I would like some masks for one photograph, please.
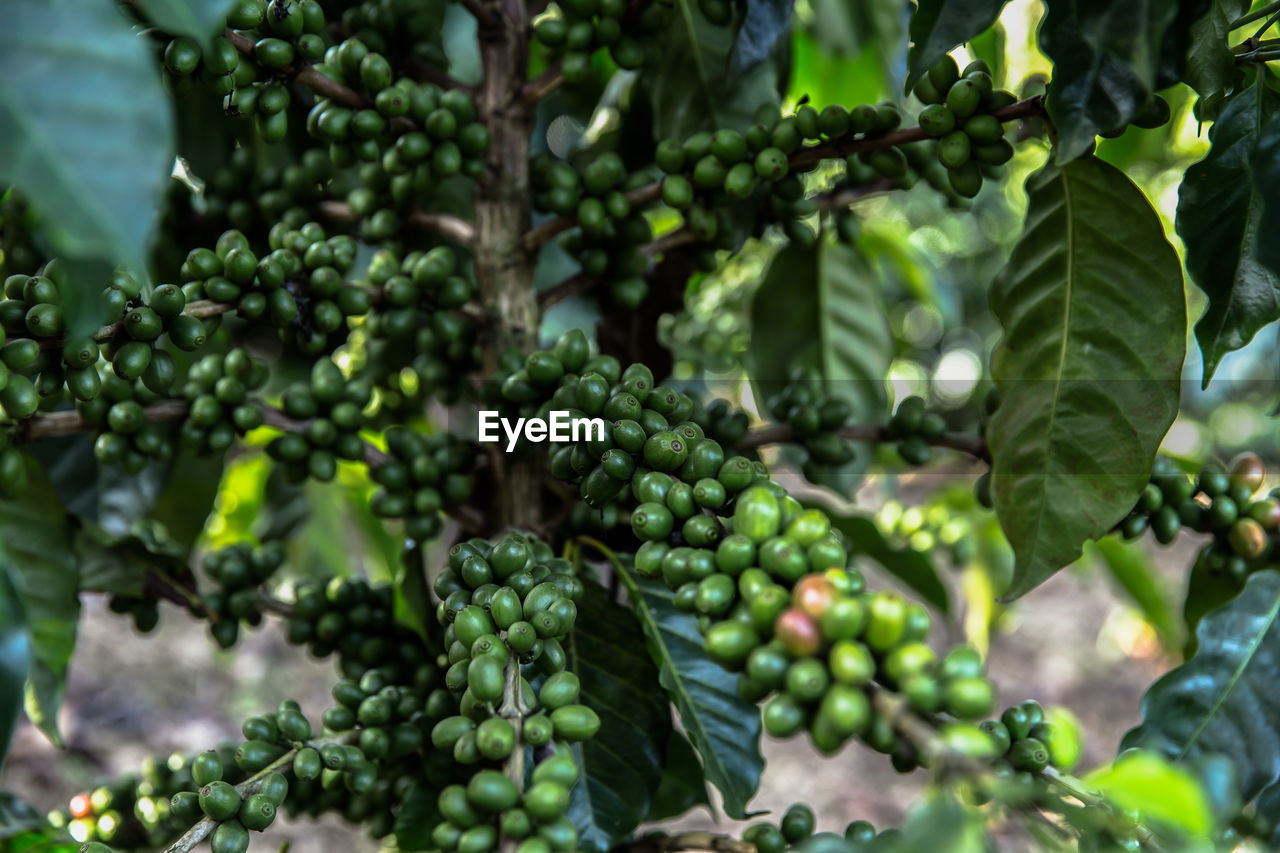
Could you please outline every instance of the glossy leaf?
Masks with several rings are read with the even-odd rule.
[[[1197,646],[1197,628],[1202,618],[1208,613],[1227,603],[1239,593],[1240,583],[1224,572],[1211,570],[1208,561],[1211,546],[1205,546],[1198,554],[1189,574],[1182,616],[1186,638],[1183,649],[1183,658],[1189,658],[1195,653]]]
[[[21,500],[0,502],[0,544],[30,631],[31,651],[25,702],[28,718],[56,744],[60,744],[56,717],[64,695],[67,668],[74,648],[80,607],[78,596],[79,579],[75,556],[71,548],[72,527],[65,510],[39,465],[26,458],[29,485]]]
[[[977,811],[961,802],[954,794],[945,790],[935,790],[926,794],[909,812],[903,824],[901,836],[893,842],[884,845],[876,844],[876,851],[893,851],[897,853],[911,853],[928,850],[932,853],[984,853],[993,847],[986,831],[984,819]]]
[[[905,85],[908,91],[927,70],[955,47],[968,41],[992,26],[1005,4],[1005,0],[918,0],[916,10],[911,19],[909,34],[912,43],[908,53],[908,73]]]
[[[23,700],[23,686],[27,676],[29,649],[29,639],[25,617],[4,561],[4,554],[0,550],[0,769],[3,765]]]
[[[1181,184],[1176,225],[1186,246],[1187,268],[1194,282],[1208,297],[1208,306],[1194,328],[1204,361],[1203,382],[1206,386],[1224,355],[1245,346],[1261,328],[1280,317],[1280,274],[1260,264],[1252,252],[1259,241],[1262,208],[1261,187],[1255,183],[1250,160],[1264,123],[1278,111],[1280,96],[1264,86],[1256,86],[1229,99],[1211,130],[1212,147],[1204,159],[1189,168]]]
[[[1280,729],[1275,724],[1274,709],[1280,705],[1280,684],[1274,676],[1280,666],[1280,571],[1266,570],[1251,575],[1239,596],[1205,616],[1197,630],[1199,645],[1194,657],[1154,682],[1142,700],[1142,724],[1125,735],[1121,748],[1144,747],[1181,762],[1205,754],[1222,754],[1230,758],[1238,772],[1242,797],[1247,801],[1280,778]]]
[[[138,597],[144,594],[149,574],[166,583],[192,588],[195,584],[184,550],[153,526],[141,526],[134,532],[115,537],[105,530],[92,525],[84,525],[75,532],[73,549],[79,572],[80,590]]]
[[[792,12],[795,0],[755,0],[747,5],[747,10],[733,47],[730,64],[731,74],[739,74],[768,59],[781,39],[789,35]]]
[[[873,519],[864,516],[836,515],[828,508],[832,526],[844,536],[849,551],[853,556],[867,556],[944,614],[949,613],[949,595],[927,554],[909,547],[892,545],[886,538]]]
[[[223,30],[226,25],[226,15],[232,5],[233,0],[138,0],[138,5],[146,18],[166,33],[190,37],[203,44],[208,44],[212,37]]]
[[[1262,209],[1257,218],[1256,234],[1269,236],[1265,239],[1258,239],[1253,244],[1255,260],[1265,268],[1271,282],[1276,283],[1280,277],[1280,246],[1274,237],[1280,230],[1280,110],[1275,109],[1280,100],[1280,96],[1268,87],[1264,95],[1271,113],[1259,130],[1252,157],[1252,182]]]
[[[1225,97],[1225,91],[1240,75],[1228,40],[1229,24],[1249,8],[1249,0],[1212,0],[1207,12],[1191,26],[1184,73],[1185,82],[1201,96],[1196,105],[1196,115],[1203,120],[1214,120]]]
[[[648,814],[652,796],[663,776],[663,760],[671,726],[671,712],[658,684],[658,670],[645,652],[645,638],[634,615],[611,599],[607,591],[590,581],[578,603],[578,618],[566,647],[569,669],[578,675],[581,686],[581,701],[600,716],[601,728],[595,737],[575,747],[582,775],[572,792],[569,815],[578,829],[580,849],[603,853],[631,834]]]
[[[1161,43],[1178,10],[1176,0],[1152,0],[1146,3],[1114,3],[1109,0],[1053,0],[1039,31],[1040,48],[1055,63],[1045,105],[1058,133],[1057,158],[1060,164],[1084,155],[1098,133],[1123,128],[1155,91]]]
[[[1149,557],[1139,546],[1126,543],[1115,537],[1103,537],[1090,545],[1085,552],[1096,557],[1117,585],[1127,594],[1144,618],[1156,631],[1164,648],[1171,652],[1177,651],[1181,644],[1181,625],[1155,576],[1154,567]]]
[[[673,729],[668,739],[662,780],[653,795],[649,812],[645,819],[645,823],[662,821],[679,816],[698,806],[710,807],[710,800],[704,772],[698,755],[685,735]]]
[[[757,789],[764,762],[759,749],[761,726],[758,708],[737,696],[737,677],[709,659],[705,652],[695,616],[676,611],[672,603],[673,593],[660,582],[639,579],[628,570],[620,572],[648,645],[650,655],[659,668],[661,685],[676,707],[683,728],[701,758],[707,780],[721,792],[725,813],[736,820],[747,816],[746,805]]]
[[[654,133],[656,138],[683,138],[700,130],[727,127],[744,130],[751,124],[756,108],[763,103],[778,103],[780,98],[778,69],[773,62],[767,60],[739,68],[734,68],[735,27],[714,25],[705,19],[696,0],[674,0],[668,29],[658,37],[664,46],[662,64],[644,73],[654,112]]]
[[[1175,827],[1191,836],[1202,837],[1209,834],[1213,826],[1213,817],[1209,803],[1194,776],[1185,770],[1165,760],[1155,753],[1138,751],[1125,754],[1110,765],[1086,777],[1086,782],[1123,810],[1139,813],[1144,820],[1156,822],[1164,826]]]
[[[992,355],[992,373],[1003,397],[985,432],[993,459],[992,488],[997,515],[1015,553],[1015,576],[1006,598],[1019,597],[1080,556],[1083,542],[1105,535],[1132,508],[1148,479],[1156,450],[1177,412],[1184,350],[1185,311],[1179,261],[1147,199],[1122,172],[1092,157],[1061,166],[1048,166],[1028,179],[1029,207],[1023,233],[990,296],[1004,335]]]
[[[43,235],[55,253],[79,260],[72,270],[71,294],[62,294],[68,307],[98,307],[104,263],[122,263],[141,271],[173,160],[173,119],[150,41],[132,32],[115,0],[10,0],[5,7],[5,26],[0,31],[0,181],[9,182],[28,197],[42,216]],[[88,334],[99,322],[98,310],[67,317],[71,333]]]
[[[877,421],[887,414],[886,380],[894,348],[877,278],[861,252],[843,244],[824,240],[812,248],[790,244],[774,257],[750,308],[753,332],[748,352],[751,374],[759,400],[764,400],[780,389],[797,366],[812,369],[823,379],[827,393],[844,398],[852,405],[855,421]],[[835,473],[824,483],[847,495],[870,460],[871,450],[862,446],[854,463]]]

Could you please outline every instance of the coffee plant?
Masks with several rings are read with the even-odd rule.
[[[1214,423],[1216,406],[1257,421],[1273,381],[1225,400],[1182,385],[1190,303],[1206,388],[1216,369],[1280,316],[1280,164],[1279,3],[1046,1],[1044,10],[981,0],[857,3],[805,0],[8,0],[0,10],[0,742],[6,750],[20,711],[55,743],[82,600],[101,595],[125,632],[179,619],[225,650],[262,625],[335,668],[328,708],[286,700],[246,718],[237,742],[193,744],[38,814],[17,791],[0,802],[0,838],[8,851],[267,850],[275,818],[337,815],[399,851],[827,853],[997,849],[1201,851],[1280,848],[1280,494],[1266,491],[1272,439],[1187,445],[1173,424]],[[1083,556],[1106,564],[1180,663],[1151,686],[1115,760],[1077,772],[1081,737],[1068,711],[996,692],[984,672],[988,625],[951,644],[952,592],[935,560],[977,574],[983,613],[1025,595]],[[817,827],[811,806],[755,813],[765,735],[840,757],[851,778],[870,761],[930,780],[900,826]],[[1194,552],[1182,614],[1165,606],[1135,544],[1150,540]],[[346,564],[315,566],[310,535],[342,536],[306,519],[319,500],[339,508]],[[712,800],[730,820],[713,833],[653,828]],[[1176,186],[1175,250],[1158,209]],[[967,351],[971,382],[941,381]],[[384,574],[352,568],[386,555]]]

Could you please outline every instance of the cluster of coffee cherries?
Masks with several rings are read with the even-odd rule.
[[[185,447],[207,454],[225,452],[238,437],[263,424],[263,411],[249,396],[251,392],[263,389],[269,378],[269,371],[265,362],[250,356],[247,350],[236,347],[221,355],[212,353],[191,364],[180,393],[190,404],[180,435]],[[112,433],[105,433],[99,438],[98,456],[100,461],[105,461],[101,445]]]
[[[232,647],[238,639],[241,623],[254,628],[262,622],[260,587],[269,581],[284,562],[285,554],[283,543],[271,540],[256,548],[244,541],[207,554],[203,561],[204,574],[218,586],[216,590],[206,592],[192,606],[193,610],[206,616],[210,621],[210,631],[217,644],[224,649]]]
[[[760,821],[749,826],[743,834],[743,841],[753,845],[759,853],[786,853],[791,850],[806,853],[858,853],[872,844],[883,845],[883,849],[894,849],[900,835],[899,830],[890,828],[877,833],[874,826],[867,820],[855,820],[846,825],[843,833],[815,832],[816,822],[812,809],[807,804],[797,803],[785,810],[778,822]]]
[[[95,853],[109,853],[105,844],[115,844],[123,848],[158,848],[168,843],[189,825],[187,821],[172,814],[169,800],[174,794],[193,788],[192,757],[180,754],[165,757],[150,756],[142,762],[139,772],[125,774],[107,783],[72,796],[66,808],[55,810],[48,815],[49,824],[56,829],[64,829],[75,840],[92,845]],[[231,761],[231,750],[226,750],[223,759]]]
[[[367,314],[371,301],[367,290],[343,281],[354,262],[357,244],[348,234],[328,237],[320,224],[310,221],[295,230],[277,224],[269,234],[270,253],[258,258],[242,231],[230,230],[220,235],[214,249],[202,248],[191,250],[181,268],[185,291],[190,299],[202,298],[224,303],[234,303],[239,316],[249,320],[266,318],[280,330],[281,338],[297,345],[304,353],[317,354],[331,346],[331,336],[344,340],[348,317]]]
[[[640,247],[652,240],[653,234],[648,219],[637,209],[633,209],[628,193],[647,183],[649,177],[643,172],[628,173],[622,158],[610,150],[595,157],[580,170],[567,162],[553,160],[546,152],[534,156],[531,173],[536,207],[554,213],[576,215],[578,228],[560,237],[560,246],[576,257],[585,275],[607,276],[613,301],[626,308],[638,307],[648,291],[643,277],[648,261]]]
[[[899,403],[889,421],[888,428],[889,436],[895,440],[898,453],[905,462],[912,465],[925,465],[932,457],[932,444],[946,432],[946,421],[938,413],[927,411],[924,399],[917,396],[907,396]]]
[[[892,592],[868,593],[859,572],[848,568],[849,554],[823,511],[805,508],[769,478],[766,467],[743,456],[729,454],[691,418],[696,407],[690,397],[656,385],[647,367],[636,363],[623,370],[615,360],[590,356],[585,341],[568,332],[550,350],[531,353],[521,367],[500,377],[502,394],[524,412],[563,408],[575,416],[604,418],[605,433],[552,447],[549,464],[554,475],[578,484],[584,501],[594,507],[635,499],[629,525],[642,544],[634,555],[638,574],[662,578],[674,594],[674,607],[698,615],[709,655],[731,670],[744,671],[739,684],[743,695],[757,702],[779,691],[765,709],[766,728],[780,737],[808,729],[820,750],[833,751],[855,734],[887,753],[902,751],[890,722],[875,712],[868,692],[883,687],[898,691],[921,713],[945,712],[962,721],[979,719],[991,710],[993,690],[981,673],[981,661],[967,648],[954,649],[941,662],[925,642],[931,622],[927,611]]]
[[[606,48],[614,64],[623,69],[637,69],[661,56],[656,38],[666,27],[671,15],[670,4],[658,3],[633,6],[624,0],[566,0],[553,6],[535,19],[533,33],[536,41],[546,49],[549,58],[559,58],[565,82],[575,84],[588,80],[592,71],[592,55],[599,48]],[[698,7],[706,21],[716,25],[728,25],[732,16],[730,4],[725,0],[699,0]]]
[[[410,540],[423,541],[434,538],[441,530],[440,510],[445,506],[462,503],[470,497],[473,486],[471,471],[474,464],[474,447],[458,440],[449,433],[420,434],[401,427],[392,427],[386,431],[385,437],[390,458],[371,469],[370,478],[380,486],[371,499],[371,509],[382,518],[404,518],[406,535]]]
[[[876,714],[867,692],[873,682],[901,693],[913,709],[928,715],[943,711],[961,720],[974,720],[991,711],[993,688],[982,675],[980,662],[966,646],[953,649],[940,661],[926,642],[931,620],[924,608],[890,591],[868,592],[859,572],[843,568],[848,559],[823,512],[801,508],[769,486],[753,486],[738,496],[733,510],[731,534],[722,538],[715,551],[683,555],[665,543],[647,544],[637,553],[637,568],[663,554],[656,567],[669,586],[676,584],[676,600],[691,596],[695,610],[718,620],[706,632],[707,653],[729,669],[741,670],[740,693],[757,701],[777,692],[764,708],[765,728],[776,737],[787,737],[807,728],[820,751],[835,752],[850,736],[860,736],[874,749],[897,756],[909,747],[900,743],[888,721]],[[681,564],[705,563],[712,560],[689,579]]]
[[[1236,457],[1226,469],[1214,462],[1204,465],[1194,479],[1165,456],[1157,456],[1150,482],[1144,489],[1135,507],[1117,528],[1125,538],[1135,539],[1148,529],[1161,545],[1172,542],[1182,528],[1214,536],[1213,542],[1206,546],[1204,560],[1210,572],[1228,577],[1242,583],[1249,573],[1263,567],[1273,549],[1273,538],[1280,527],[1280,496],[1273,494],[1258,496],[1266,477],[1265,465],[1258,455],[1247,452]]]
[[[977,195],[988,172],[1001,166],[1013,157],[1013,148],[1004,137],[1003,125],[991,112],[1016,101],[1011,93],[993,89],[990,67],[982,60],[975,60],[961,70],[949,54],[938,61],[916,84],[914,94],[926,105],[919,115],[919,126],[930,136],[938,139],[936,154],[938,163],[945,168],[950,188],[961,196],[971,198]]]
[[[437,722],[431,732],[432,744],[472,773],[468,779],[442,789],[437,804],[444,821],[434,829],[433,839],[440,849],[472,853],[488,853],[500,836],[519,840],[523,853],[575,850],[578,832],[565,813],[579,772],[569,745],[592,738],[601,725],[595,711],[580,702],[579,678],[566,668],[567,660],[561,640],[573,629],[577,611],[575,601],[584,590],[569,561],[553,558],[548,545],[515,532],[494,541],[472,540],[455,545],[449,555],[449,568],[437,578],[434,589],[442,600],[437,615],[445,630],[449,665],[444,685],[460,697],[457,714]],[[522,791],[500,768],[517,746],[517,739],[536,750],[530,785]],[[544,676],[536,692],[526,675]]]
[[[24,420],[38,411],[54,409],[68,398],[85,403],[108,397],[107,405],[136,398],[149,402],[168,391],[177,377],[173,355],[163,346],[167,342],[182,350],[194,350],[206,341],[203,320],[184,312],[188,302],[180,287],[161,284],[144,295],[138,281],[122,271],[115,271],[103,295],[109,325],[89,337],[71,341],[65,333],[60,288],[66,285],[64,265],[53,259],[36,276],[14,275],[5,279],[0,318],[7,338],[0,352],[0,407],[13,420]],[[134,420],[124,406],[116,415],[122,422]]]
[[[442,245],[427,250],[409,252],[402,257],[389,250],[381,250],[372,257],[367,272],[368,284],[380,293],[380,300],[359,331],[367,352],[363,373],[387,392],[382,395],[382,407],[395,411],[420,405],[422,398],[434,394],[448,403],[457,400],[463,392],[465,376],[479,359],[476,323],[462,309],[472,298],[475,287],[473,277],[462,266],[455,251]]]
[[[766,400],[766,407],[775,421],[787,424],[793,432],[796,443],[802,445],[808,454],[803,470],[808,478],[816,481],[823,469],[841,465],[851,461],[854,455],[851,445],[837,434],[839,428],[845,426],[852,415],[852,408],[846,400],[827,392],[823,382],[813,371],[801,368],[796,370],[782,390]]]

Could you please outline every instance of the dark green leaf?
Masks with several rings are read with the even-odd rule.
[[[909,34],[912,43],[908,53],[908,74],[905,85],[908,92],[923,73],[952,49],[984,32],[995,22],[1006,0],[918,0],[917,8],[911,19]]]
[[[829,507],[823,506],[830,516],[832,527],[844,535],[850,554],[869,557],[944,614],[949,613],[949,599],[948,594],[927,554],[908,547],[896,546],[888,542],[875,522],[869,517],[837,514]]]
[[[40,463],[56,493],[68,511],[84,519],[96,522],[98,510],[98,464],[93,451],[94,438],[86,432],[70,436],[41,439],[30,444],[27,448],[28,454]]]
[[[116,537],[96,526],[84,525],[74,533],[74,549],[79,570],[81,590],[136,597],[144,595],[147,585],[147,575],[153,574],[171,584],[180,583],[188,587],[193,585],[193,579],[182,548],[165,537],[159,536],[155,525],[140,525],[136,531]]]
[[[752,336],[748,353],[758,400],[766,400],[786,383],[795,367],[813,368],[825,382],[825,391],[848,400],[858,421],[879,421],[887,412],[885,381],[893,353],[892,338],[882,301],[878,279],[860,252],[846,245],[824,240],[812,249],[790,244],[774,257],[752,303]],[[863,446],[853,464],[836,473],[828,485],[848,495],[871,458],[871,451]]]
[[[394,825],[394,835],[398,848],[405,853],[435,849],[437,845],[432,842],[431,835],[434,828],[441,821],[437,804],[439,793],[436,789],[419,780],[412,786],[402,800]]]
[[[655,138],[671,137],[681,139],[699,130],[726,127],[744,130],[750,125],[756,108],[764,103],[780,103],[778,67],[771,61],[758,62],[735,73],[731,63],[735,40],[735,27],[713,25],[705,19],[696,0],[675,0],[668,30],[658,36],[664,46],[662,64],[643,73],[648,86],[654,113]]]
[[[1280,111],[1275,110],[1280,96],[1267,86],[1264,96],[1271,114],[1259,131],[1252,158],[1252,181],[1263,209],[1257,219],[1256,234],[1268,235],[1266,239],[1258,239],[1253,243],[1254,254],[1258,262],[1266,268],[1270,279],[1274,284],[1280,274],[1280,242],[1275,237],[1280,231]]]
[[[223,474],[224,460],[222,456],[201,457],[194,454],[184,453],[178,455],[166,487],[156,500],[151,516],[163,524],[172,540],[188,552],[204,529],[205,523],[212,509]]]
[[[673,593],[659,582],[640,580],[627,570],[620,573],[647,641],[650,654],[659,667],[661,684],[677,708],[683,728],[701,757],[707,780],[721,791],[725,812],[736,820],[747,816],[746,805],[757,789],[764,762],[759,750],[761,727],[759,709],[738,697],[735,676],[707,658],[695,616],[678,612],[672,604]]]
[[[413,630],[422,638],[429,648],[433,648],[427,620],[433,618],[435,612],[427,582],[426,564],[422,544],[404,549],[397,564],[394,579],[394,613],[397,622]]]
[[[790,34],[790,25],[794,0],[753,0],[747,7],[747,11],[733,47],[730,65],[731,73],[736,75],[766,60],[774,50],[779,40]]]
[[[31,459],[26,459],[29,484],[21,500],[0,501],[0,545],[30,629],[31,651],[26,696],[27,716],[56,744],[60,744],[56,716],[64,694],[67,668],[74,648],[80,607],[78,596],[79,580],[75,556],[71,549],[72,528],[65,510],[39,465]]]
[[[1096,542],[1091,549],[1119,587],[1130,597],[1148,623],[1154,627],[1164,648],[1172,653],[1181,647],[1181,626],[1165,594],[1156,581],[1154,569],[1148,556],[1138,546],[1126,543],[1114,537],[1104,537]]]
[[[1148,478],[1156,450],[1177,412],[1185,344],[1185,312],[1180,263],[1146,197],[1122,172],[1092,157],[1059,166],[1048,166],[1028,179],[1029,206],[1024,232],[991,292],[992,308],[1003,328],[1003,337],[992,355],[992,375],[1002,392],[1001,403],[985,431],[993,459],[992,488],[997,515],[1016,556],[1015,576],[1007,598],[1019,597],[1080,556],[1083,542],[1104,535],[1131,510]]]
[[[1252,574],[1238,598],[1205,616],[1198,628],[1199,647],[1194,657],[1153,683],[1142,701],[1143,723],[1125,735],[1120,748],[1145,747],[1177,760],[1192,759],[1203,754],[1221,754],[1230,758],[1237,769],[1242,797],[1248,802],[1280,776],[1280,729],[1275,724],[1275,708],[1280,706],[1280,682],[1275,677],[1280,668],[1280,572],[1269,570]]]
[[[606,590],[590,581],[578,603],[578,617],[567,647],[569,669],[579,675],[582,702],[598,713],[602,725],[597,735],[575,748],[583,776],[573,790],[569,814],[579,832],[579,848],[602,853],[630,835],[648,814],[652,797],[663,776],[663,754],[671,729],[670,707],[659,687],[657,669],[645,652],[645,638],[633,614],[613,601]]]
[[[1191,26],[1184,73],[1185,81],[1201,97],[1196,106],[1196,114],[1203,120],[1211,120],[1216,117],[1227,90],[1241,76],[1228,40],[1229,24],[1249,7],[1249,0],[1212,0],[1209,10]]]
[[[1115,3],[1110,0],[1053,0],[1039,31],[1039,44],[1055,65],[1047,94],[1046,107],[1058,133],[1057,159],[1060,164],[1086,154],[1098,133],[1123,128],[1155,91],[1160,49],[1166,31],[1178,11],[1176,0],[1152,0],[1146,3]]]
[[[1263,839],[1269,843],[1272,849],[1280,848],[1280,781],[1270,785],[1260,793],[1255,802],[1255,807],[1259,816],[1266,821],[1272,828],[1271,834]]]
[[[674,729],[668,739],[662,780],[653,795],[649,812],[645,819],[646,823],[657,822],[676,817],[698,806],[711,807],[703,768],[696,752],[685,736]]]
[[[59,837],[53,833],[46,815],[29,803],[8,792],[0,792],[0,840],[4,840],[6,853],[76,853],[79,844],[66,840],[65,834]]]
[[[26,679],[30,649],[26,621],[8,570],[3,560],[4,555],[0,552],[0,769],[2,769],[23,699],[23,686]]]
[[[1189,658],[1195,654],[1197,647],[1197,627],[1204,616],[1234,598],[1239,592],[1239,583],[1223,571],[1210,570],[1208,559],[1211,546],[1205,546],[1199,553],[1189,574],[1188,585],[1183,610],[1183,621],[1186,631],[1186,639],[1183,650],[1183,658]]]
[[[226,25],[226,15],[232,4],[232,0],[138,0],[138,5],[146,18],[164,32],[177,36],[188,36],[205,45],[209,44],[212,37],[223,30]]]
[[[107,533],[117,536],[122,536],[129,532],[138,521],[148,515],[168,485],[175,465],[174,461],[150,460],[140,472],[124,476],[118,468],[107,466],[98,469],[98,522]]]
[[[173,160],[173,121],[151,43],[131,30],[115,0],[10,0],[5,7],[5,26],[0,32],[0,180],[12,182],[43,215],[44,234],[56,254],[76,259],[125,264],[138,271],[145,269],[146,252]],[[103,278],[84,268],[73,277],[70,305],[97,306]],[[87,333],[99,322],[90,314],[68,324],[74,332]]]
[[[1246,345],[1259,329],[1280,317],[1280,276],[1254,259],[1262,213],[1261,187],[1254,181],[1250,159],[1263,124],[1278,111],[1280,96],[1262,84],[1229,99],[1211,130],[1212,147],[1204,159],[1187,169],[1180,190],[1176,226],[1186,246],[1186,266],[1195,284],[1208,295],[1208,307],[1196,325],[1196,335],[1204,360],[1203,384],[1207,385],[1223,356]]]
[[[1210,10],[1212,0],[1182,0],[1177,5],[1177,12],[1166,30],[1162,41],[1154,88],[1159,91],[1179,83],[1185,71],[1190,48],[1193,43],[1193,28]]]

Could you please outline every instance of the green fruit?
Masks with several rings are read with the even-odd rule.
[[[514,806],[519,798],[519,792],[515,784],[502,773],[492,770],[481,770],[470,779],[466,787],[467,799],[475,808],[488,813],[500,812]]]
[[[293,763],[293,772],[299,779],[308,780],[318,778],[323,768],[323,764],[320,753],[311,747],[306,747],[299,751],[295,756]]]
[[[505,679],[504,666],[492,657],[486,656],[473,659],[467,669],[466,682],[468,688],[479,702],[496,702],[501,698]]]
[[[983,678],[974,676],[955,679],[947,684],[945,690],[945,705],[948,711],[960,719],[978,719],[990,712],[994,703],[994,695],[990,683]]]
[[[274,820],[276,813],[276,804],[266,797],[259,794],[248,797],[244,802],[238,814],[240,823],[247,829],[257,831],[265,830]]]
[[[554,782],[567,789],[573,786],[579,778],[579,770],[571,752],[564,752],[541,761],[534,769],[532,775],[532,780],[535,784],[542,782]]]
[[[545,822],[554,820],[564,814],[569,804],[569,792],[567,788],[555,781],[546,780],[534,783],[524,794],[524,809],[535,819]]]
[[[781,509],[776,498],[769,490],[761,487],[754,487],[743,492],[737,499],[733,517],[733,530],[756,543],[761,543],[777,535],[781,526]]]
[[[788,808],[781,819],[779,827],[784,838],[790,843],[794,844],[807,838],[813,834],[815,827],[815,817],[812,810],[806,805],[798,803]]]
[[[562,707],[574,703],[578,698],[580,691],[580,683],[577,675],[570,672],[560,672],[549,676],[543,684],[539,692],[539,700],[543,708],[550,712]]]
[[[662,540],[669,536],[674,526],[674,521],[671,511],[661,504],[650,502],[643,502],[631,514],[631,527],[637,537],[646,541]]]
[[[906,625],[907,609],[905,601],[897,593],[885,590],[878,593],[872,598],[869,607],[869,618],[866,634],[867,645],[874,651],[885,652],[897,645],[903,637]]]
[[[219,754],[215,751],[206,751],[197,756],[193,761],[191,767],[192,778],[197,786],[203,787],[223,778],[223,766]]]
[[[249,773],[258,772],[284,753],[284,748],[264,741],[251,740],[241,744],[235,751],[235,762],[239,768]]]
[[[763,713],[763,724],[765,729],[772,737],[787,738],[800,731],[806,723],[807,714],[803,706],[788,694],[783,693],[775,697],[766,704]]]
[[[968,136],[962,131],[952,131],[941,138],[938,145],[938,159],[945,166],[952,169],[957,169],[969,161],[971,150],[971,144]]]
[[[943,137],[955,130],[956,120],[955,114],[944,105],[935,103],[925,107],[919,115],[919,127],[931,137]]]
[[[173,816],[185,822],[194,822],[202,817],[202,812],[200,808],[198,794],[191,791],[182,791],[173,795],[170,801],[170,811]]]
[[[222,821],[233,817],[239,810],[241,803],[240,794],[229,784],[223,781],[214,781],[201,788],[199,795],[199,804],[201,809],[206,815],[214,820]]]
[[[1008,759],[1013,768],[1033,772],[1037,772],[1045,769],[1050,762],[1049,751],[1041,741],[1031,737],[1015,740],[1009,750]]]
[[[569,741],[581,741],[589,739],[595,735],[600,726],[600,719],[593,710],[583,705],[567,705],[553,711],[549,716],[557,739]]]
[[[785,688],[788,694],[800,702],[811,703],[820,699],[830,683],[830,675],[825,665],[819,660],[812,658],[806,658],[794,662],[788,668],[785,678]]]
[[[492,717],[482,722],[476,729],[476,745],[481,755],[490,760],[501,761],[510,755],[515,743],[515,734],[514,729],[508,721],[499,717]]]
[[[707,653],[711,658],[727,668],[735,670],[742,666],[751,652],[759,644],[759,639],[752,627],[735,620],[728,620],[716,624],[708,632],[705,639]]]
[[[249,845],[249,836],[245,826],[238,821],[225,819],[213,831],[211,846],[212,853],[245,853]]]

